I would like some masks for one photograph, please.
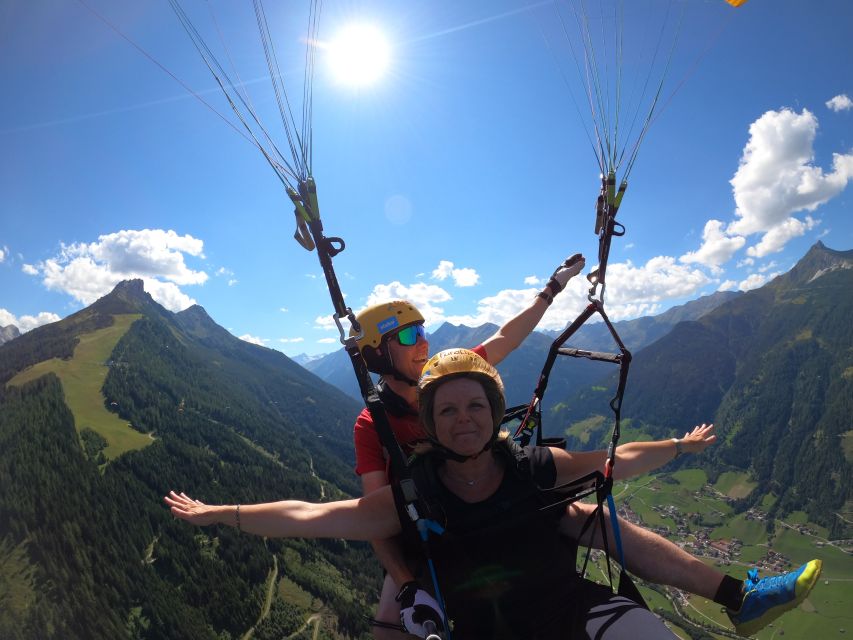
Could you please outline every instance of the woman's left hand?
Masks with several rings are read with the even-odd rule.
[[[681,443],[683,451],[693,453],[698,453],[704,450],[708,446],[716,441],[716,435],[713,433],[715,425],[711,424],[707,425],[703,423],[701,426],[697,426],[691,431],[686,433],[681,439]]]
[[[164,501],[170,506],[170,510],[174,516],[199,526],[205,526],[218,522],[216,511],[216,507],[207,505],[184,494],[170,491],[169,495],[164,497]]]

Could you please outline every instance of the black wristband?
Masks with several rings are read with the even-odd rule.
[[[545,300],[548,305],[551,305],[553,301],[553,297],[543,290],[538,293],[537,293],[536,297]]]

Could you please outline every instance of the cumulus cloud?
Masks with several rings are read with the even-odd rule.
[[[145,229],[141,230],[125,230],[100,236],[96,242],[62,245],[60,254],[24,271],[33,275],[40,274],[47,288],[68,294],[83,304],[89,304],[107,293],[120,281],[138,277],[144,281],[145,289],[154,299],[169,310],[180,311],[196,303],[193,299],[181,291],[180,286],[203,284],[209,278],[205,272],[190,269],[185,262],[185,255],[203,258],[203,242],[188,235],[180,236],[172,230]]]
[[[257,345],[261,346],[265,346],[265,340],[259,337],[253,336],[249,334],[246,334],[239,336],[239,339]]]
[[[33,265],[24,263],[22,266],[22,270],[25,274],[30,275],[38,275],[39,273],[38,269]]]
[[[323,330],[332,330],[336,329],[336,324],[333,315],[328,315],[324,316],[319,316],[315,318],[314,325],[315,328]]]
[[[716,269],[729,260],[738,250],[742,248],[746,241],[742,236],[728,236],[723,229],[724,222],[712,219],[706,222],[703,232],[703,241],[701,247],[696,252],[689,252],[680,257],[679,261],[686,264],[697,263]]]
[[[8,253],[8,247],[4,246],[0,248],[0,263],[4,262]]]
[[[325,337],[327,338],[322,338],[317,340],[317,343],[324,344],[331,344],[339,341],[338,340],[337,338],[329,337]]]
[[[57,314],[49,312],[41,312],[36,315],[24,315],[19,318],[6,309],[0,308],[0,326],[15,325],[21,333],[25,333],[37,327],[57,321],[61,319]]]
[[[485,323],[492,323],[499,326],[529,306],[536,293],[536,289],[509,289],[500,291],[496,294],[482,299],[478,303],[477,310],[475,314],[449,316],[443,319],[455,325],[479,326]],[[546,313],[546,319],[541,322],[539,327],[543,328],[548,317]]]
[[[431,277],[436,280],[443,281],[449,277],[453,278],[454,284],[458,287],[468,287],[473,286],[479,283],[479,276],[475,270],[471,268],[456,268],[453,262],[445,260],[441,260],[438,265],[432,272]]]
[[[769,230],[756,245],[748,248],[747,253],[750,256],[761,258],[769,254],[778,252],[786,245],[788,241],[796,237],[801,236],[808,230],[815,226],[817,222],[809,216],[806,216],[805,223],[793,217],[785,220],[780,224]]]
[[[612,264],[608,268],[608,285],[606,291],[606,299],[610,317],[616,320],[654,313],[660,309],[660,303],[666,300],[695,296],[702,287],[710,283],[711,279],[702,271],[676,262],[675,257],[659,256],[651,259],[641,266],[636,266],[630,261]]]
[[[717,290],[720,291],[730,291],[736,289],[738,284],[735,280],[726,280],[720,284]]]
[[[294,338],[281,338],[280,337],[279,342],[287,344],[290,343],[300,343],[304,341],[304,337],[296,337]]]
[[[818,125],[816,117],[805,109],[799,114],[789,109],[765,113],[750,126],[750,138],[744,149],[737,172],[731,181],[736,204],[736,220],[729,225],[725,232],[730,236],[746,236],[757,233],[764,234],[757,246],[749,248],[748,253],[757,257],[781,250],[789,240],[815,225],[815,221],[808,218],[804,221],[794,218],[792,214],[803,211],[812,211],[841,192],[853,177],[853,154],[833,154],[832,170],[826,174],[822,168],[813,165],[814,156],[813,145]]]
[[[439,305],[452,299],[451,295],[444,289],[436,285],[421,283],[416,283],[409,285],[404,285],[398,281],[375,285],[368,297],[365,306],[369,306],[396,299],[409,300],[420,310],[425,319],[425,324],[429,326],[444,321],[444,309]]]
[[[825,103],[828,108],[835,112],[849,110],[853,108],[853,100],[845,94],[840,94]]]
[[[643,266],[635,266],[629,261],[625,263],[611,263],[608,268],[608,284],[605,297],[609,317],[615,321],[659,312],[666,300],[693,296],[712,280],[702,271],[678,264],[674,258],[661,256],[651,259]],[[493,295],[479,300],[476,313],[445,317],[448,322],[470,326],[478,326],[487,322],[501,325],[528,306],[538,290],[537,288],[503,290]],[[584,277],[576,277],[569,281],[565,291],[555,297],[554,303],[538,325],[538,329],[562,329],[581,312],[586,305],[586,294],[590,285]]]
[[[524,278],[524,284],[528,285],[535,286],[541,283],[541,279],[534,275],[532,275]]]
[[[737,288],[741,291],[747,291],[758,288],[762,286],[780,274],[780,271],[768,274],[756,273],[751,274],[745,279],[738,283]]]

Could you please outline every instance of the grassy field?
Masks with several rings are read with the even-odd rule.
[[[139,314],[114,315],[115,322],[112,326],[82,335],[71,359],[67,360],[53,359],[41,362],[25,370],[10,380],[8,384],[18,386],[49,373],[55,373],[61,381],[67,405],[73,414],[78,432],[87,427],[101,435],[108,443],[103,453],[107,459],[112,459],[125,452],[143,448],[152,442],[152,438],[129,427],[127,422],[105,408],[105,399],[101,390],[108,370],[106,363],[120,338],[126,333],[132,323],[139,318]]]
[[[676,542],[677,518],[695,534],[701,527],[693,523],[694,518],[704,520],[717,513],[721,518],[722,525],[704,528],[712,540],[730,540],[733,536],[745,542],[739,555],[730,565],[721,559],[702,558],[705,562],[736,578],[745,578],[746,571],[767,555],[769,549],[783,554],[794,568],[814,558],[823,560],[823,572],[811,595],[801,606],[789,612],[754,637],[763,640],[789,638],[816,640],[844,637],[853,630],[853,557],[839,548],[827,543],[825,529],[807,521],[806,513],[798,512],[775,522],[775,532],[769,540],[765,522],[747,519],[745,514],[731,515],[731,508],[725,501],[702,487],[706,479],[701,471],[690,470],[663,476],[639,478],[614,487],[617,504],[628,504],[647,526],[667,526]],[[720,605],[697,596],[689,596],[689,605],[684,611],[692,621],[720,630],[712,636],[722,639],[729,637],[732,628]],[[750,484],[744,473],[722,477],[713,488],[726,495],[739,492]],[[674,607],[662,605],[663,596],[642,587],[641,592],[653,606],[672,611]],[[670,505],[678,510],[674,516],[655,509]],[[771,497],[763,505],[768,508],[775,500]],[[803,525],[809,530],[800,532]],[[763,569],[759,575],[768,575]]]
[[[724,472],[719,477],[715,487],[717,491],[731,498],[737,499],[747,497],[758,483],[750,481],[747,474],[739,472]]]

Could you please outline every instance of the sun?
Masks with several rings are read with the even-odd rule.
[[[351,24],[341,29],[329,43],[327,52],[330,68],[335,79],[340,83],[352,86],[365,86],[374,84],[382,78],[389,67],[390,57],[390,48],[384,34],[375,26],[368,24]]]

